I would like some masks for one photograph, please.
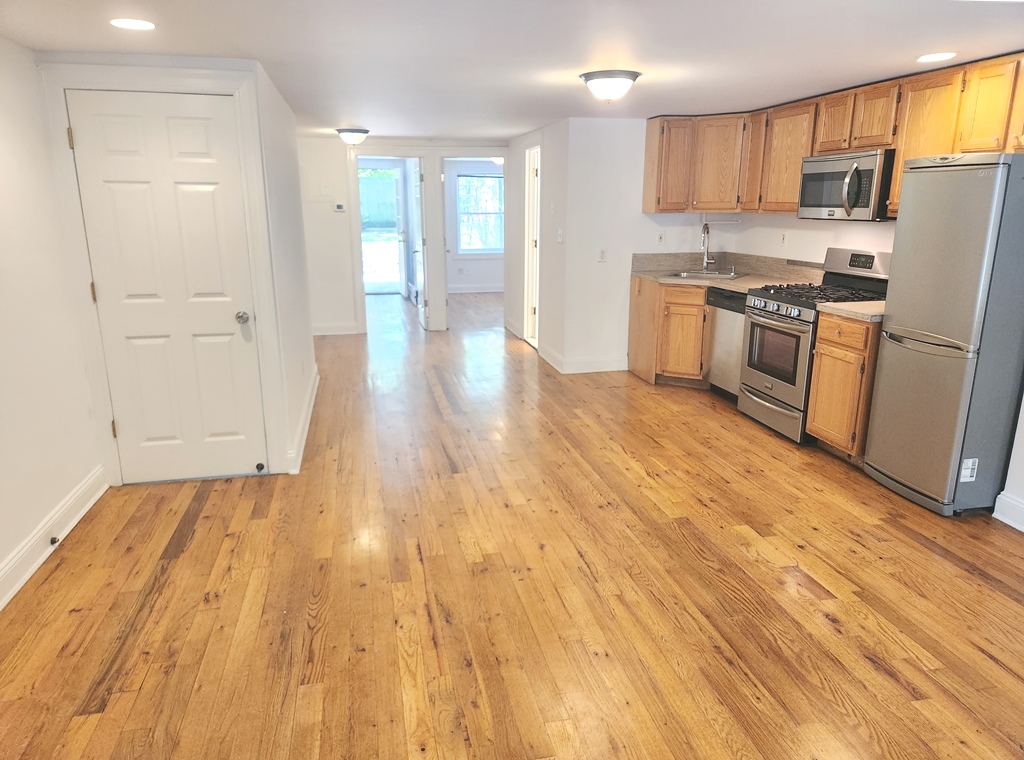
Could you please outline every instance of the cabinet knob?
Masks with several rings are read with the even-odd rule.
[[[999,138],[998,136],[994,136],[993,135],[992,140],[995,144],[998,144],[999,142]]]
[[[669,309],[666,308],[664,311],[664,315],[667,316],[669,315]]]
[[[841,329],[836,327],[835,334],[837,337],[841,337]]]
[[[1020,147],[1021,145],[1021,136],[1019,135],[1013,135],[1012,137],[1013,141],[1013,145],[1016,147]]]

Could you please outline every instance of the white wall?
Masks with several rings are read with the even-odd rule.
[[[465,160],[448,158],[443,161],[445,201],[444,205],[448,293],[503,292],[504,267],[503,254],[458,255],[458,241],[457,174],[503,175],[503,168],[488,160]]]
[[[56,188],[48,143],[41,83],[31,52],[0,38],[0,326],[0,528],[0,608],[50,552],[49,536],[63,536],[106,487],[92,421],[83,347],[82,313],[88,306],[87,282],[79,265],[69,259],[58,238],[59,222],[55,210]]]
[[[298,472],[307,431],[318,377],[313,349],[308,277],[306,261],[303,214],[301,198],[296,122],[293,112],[261,68],[257,68],[257,86],[274,286],[286,400],[289,441],[289,471]]]
[[[357,278],[354,273],[361,271],[361,253],[352,246],[351,224],[357,223],[349,185],[350,161],[348,146],[335,136],[298,138],[298,145],[302,184],[302,198],[313,331],[318,335],[362,333],[361,317],[364,307],[361,276]],[[346,211],[335,211],[335,203],[342,203]]]
[[[844,247],[891,252],[896,225],[894,221],[877,223],[827,220],[812,220],[798,219],[792,214],[750,214],[730,215],[708,215],[711,229],[711,251],[724,251],[804,261],[823,262],[827,247]],[[699,214],[685,214],[699,220]],[[782,233],[786,232],[786,243],[782,243]],[[726,220],[721,224],[716,224],[715,220]]]
[[[996,501],[995,517],[1024,532],[1024,413],[1019,420],[1005,488]]]

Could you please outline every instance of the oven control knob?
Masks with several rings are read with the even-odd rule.
[[[773,312],[779,312],[780,310],[780,305],[776,303],[772,303],[770,306],[770,310]]]
[[[801,310],[795,307],[791,307],[786,309],[786,314],[791,317],[801,317]]]

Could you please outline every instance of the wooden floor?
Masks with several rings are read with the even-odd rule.
[[[1024,758],[1024,537],[987,517],[942,519],[882,489],[853,468],[815,449],[796,447],[702,390],[648,386],[627,373],[559,376],[530,347],[500,330],[501,296],[452,296],[450,332],[424,334],[398,297],[369,297],[369,335],[317,338],[321,383],[301,475],[125,487],[110,490],[0,616],[0,758],[16,758],[296,758],[743,758],[747,759]]]

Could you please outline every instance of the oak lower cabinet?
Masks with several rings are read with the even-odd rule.
[[[628,369],[651,384],[660,376],[668,379],[701,380],[706,368],[704,337],[706,288],[681,285],[663,285],[654,280],[633,275],[631,282],[628,352]]]
[[[819,319],[815,348],[806,429],[809,434],[854,458],[859,458],[863,455],[881,324],[822,314]]]

